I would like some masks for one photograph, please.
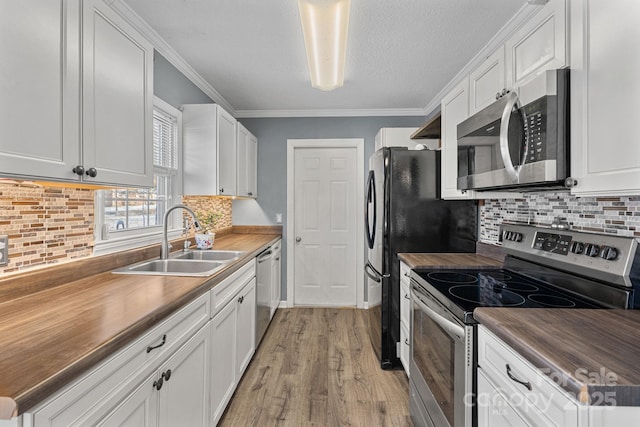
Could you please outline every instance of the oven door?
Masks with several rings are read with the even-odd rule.
[[[473,426],[473,408],[475,400],[473,394],[474,361],[473,356],[473,327],[465,325],[452,314],[419,285],[412,281],[412,301],[410,378],[424,409],[435,426],[468,427]]]

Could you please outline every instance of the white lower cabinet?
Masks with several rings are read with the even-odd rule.
[[[255,350],[256,294],[256,261],[252,259],[206,293],[195,300],[146,333],[140,338],[28,412],[9,421],[0,421],[0,426],[43,427],[100,425],[105,426],[154,426],[158,427],[215,425],[219,420],[239,381],[250,362]]]
[[[96,424],[102,426],[176,426],[180,425],[191,426],[206,425],[208,420],[209,362],[209,325],[208,323],[155,372],[142,383],[137,389],[124,398],[116,408]],[[84,419],[78,425],[95,425],[95,421],[91,419]]]
[[[119,406],[98,423],[98,425],[105,426],[111,425],[137,427],[149,427],[158,425],[158,401],[155,386],[157,382],[157,373],[154,372],[136,389],[123,400]]]
[[[256,294],[255,260],[216,286],[211,292],[214,302],[213,306],[218,308],[213,314],[211,325],[211,388],[210,393],[211,425],[216,425],[219,421],[255,351]],[[222,305],[216,303],[214,298],[222,294],[229,295],[225,298],[226,304]],[[224,291],[215,291],[219,287],[223,287]]]
[[[567,427],[580,425],[578,415],[580,404],[547,376],[528,362],[484,327],[480,325],[478,329],[478,386],[477,390],[478,414],[478,427],[489,426],[556,426]]]
[[[409,377],[409,360],[410,354],[411,326],[411,321],[410,276],[411,268],[403,262],[400,262],[400,331],[400,359],[406,373]]]

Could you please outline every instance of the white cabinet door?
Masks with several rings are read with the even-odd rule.
[[[220,195],[235,196],[237,191],[236,175],[237,143],[236,119],[219,106],[214,104],[188,104],[182,106],[183,140],[183,172],[184,194],[189,195]]]
[[[137,427],[156,427],[158,420],[158,392],[156,389],[157,374],[155,371],[151,376],[146,379],[140,386],[123,400],[116,409],[115,409],[97,424],[98,426]]]
[[[216,425],[223,413],[236,387],[236,319],[237,305],[235,301],[230,301],[211,321],[211,387],[210,402],[212,425]]]
[[[152,152],[153,68],[153,46],[147,40],[101,0],[84,0],[83,5],[83,80],[82,111],[83,163],[86,181],[124,185],[153,186]]]
[[[210,382],[209,367],[211,363],[209,353],[210,347],[209,342],[210,336],[209,323],[202,328],[177,351],[161,368],[158,376],[164,380],[163,386],[159,392],[159,401],[158,406],[160,427],[184,426],[203,426],[208,424],[209,418],[209,396]]]
[[[53,179],[76,180],[81,179],[71,171],[80,161],[80,102],[80,54],[79,50],[80,4],[78,0],[31,0],[27,2],[19,1],[0,1],[0,90],[0,173],[4,175],[49,177]]]
[[[256,320],[256,280],[254,277],[243,289],[238,295],[237,300],[237,310],[236,353],[236,377],[238,382],[254,354],[255,348]]]
[[[482,370],[478,368],[477,377],[478,415],[478,427],[527,427],[530,425],[520,417],[515,409],[508,403],[508,398],[489,382]]]
[[[240,123],[238,123],[237,128],[237,196],[257,198],[257,138]]]
[[[640,145],[637,141],[637,113],[640,109],[640,63],[638,49],[640,42],[640,28],[637,24],[640,13],[640,2],[630,1],[606,2],[588,0],[572,2],[571,63],[571,172],[578,184],[570,191],[577,195],[640,195]]]
[[[507,66],[506,76],[508,88],[512,89],[520,86],[545,70],[563,68],[568,64],[567,53],[567,10],[566,0],[550,0],[533,18],[520,28],[505,44],[505,62]]]
[[[218,120],[218,174],[219,194],[232,196],[237,195],[236,178],[237,145],[236,142],[236,119],[228,113],[222,108],[217,108]]]
[[[441,106],[442,139],[441,156],[441,195],[443,199],[472,199],[473,195],[471,191],[463,192],[457,189],[458,168],[457,131],[458,124],[469,117],[469,101],[468,78],[466,78],[442,99]]]
[[[257,172],[258,150],[258,138],[251,133],[249,133],[249,138],[248,138],[246,159],[245,161],[246,167],[247,195],[250,197],[257,198],[258,194],[257,181]]]
[[[469,75],[470,95],[470,115],[474,114],[496,101],[497,97],[505,87],[504,47],[500,47],[491,55],[477,68]]]

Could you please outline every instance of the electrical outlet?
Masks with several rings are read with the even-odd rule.
[[[8,264],[9,259],[8,258],[8,237],[7,235],[3,235],[1,236],[0,237],[0,266],[4,266]]]
[[[276,213],[276,223],[281,224],[282,222],[282,213]]]

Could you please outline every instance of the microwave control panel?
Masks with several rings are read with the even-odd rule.
[[[547,156],[545,143],[546,139],[547,109],[547,97],[545,96],[523,107],[523,111],[525,116],[525,131],[527,147],[526,163],[530,163],[540,161],[547,160]]]

